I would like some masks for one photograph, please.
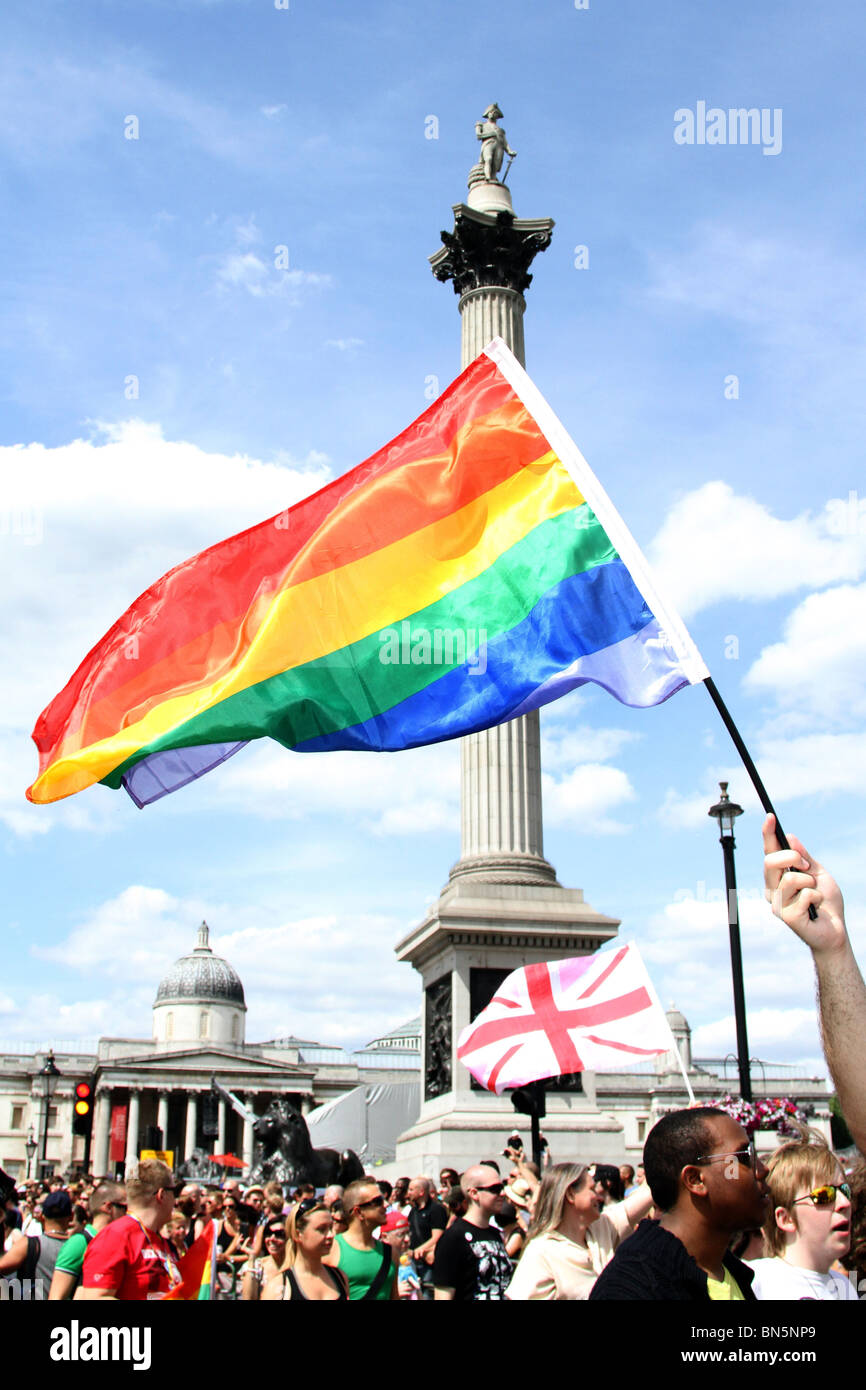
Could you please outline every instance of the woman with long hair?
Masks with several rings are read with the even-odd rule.
[[[334,1238],[331,1212],[315,1197],[303,1199],[290,1213],[286,1224],[287,1242],[285,1255],[279,1274],[264,1286],[262,1301],[300,1300],[305,1301],[348,1301],[348,1283],[340,1270],[323,1264],[323,1259],[331,1250]]]
[[[646,1184],[624,1201],[607,1206],[602,1214],[603,1202],[596,1190],[590,1170],[580,1163],[558,1163],[545,1171],[538,1194],[525,1248],[507,1293],[510,1300],[586,1300],[596,1280],[618,1245],[652,1206],[652,1196]]]
[[[263,1240],[264,1254],[251,1257],[242,1270],[241,1301],[257,1301],[261,1298],[263,1289],[269,1281],[278,1277],[281,1271],[287,1247],[287,1219],[272,1215],[267,1218],[263,1226]]]

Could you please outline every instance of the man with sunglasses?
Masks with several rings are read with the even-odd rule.
[[[765,1224],[765,1242],[771,1257],[754,1261],[755,1293],[760,1300],[857,1301],[857,1291],[848,1279],[830,1268],[849,1251],[851,1236],[851,1190],[837,1158],[824,1143],[815,1141],[787,1143],[775,1151],[769,1162],[768,1184],[772,1205]]]
[[[386,1216],[386,1201],[375,1180],[364,1178],[350,1183],[343,1193],[343,1209],[348,1222],[346,1231],[338,1234],[323,1263],[340,1269],[348,1281],[350,1301],[387,1301],[396,1298],[396,1270],[391,1246],[373,1238],[373,1232],[384,1223]],[[318,1199],[310,1199],[314,1206]],[[302,1202],[299,1211],[305,1206]]]
[[[770,1205],[765,1182],[767,1170],[742,1126],[721,1110],[707,1107],[674,1112],[663,1117],[650,1132],[644,1150],[645,1175],[661,1219],[642,1221],[633,1235],[621,1245],[591,1291],[589,1300],[754,1301],[752,1270],[727,1251],[733,1232],[762,1225]]]
[[[463,1301],[499,1301],[504,1300],[513,1272],[500,1231],[490,1221],[503,1206],[503,1184],[497,1170],[489,1165],[480,1164],[467,1169],[460,1183],[468,1203],[465,1216],[457,1218],[437,1242],[433,1270],[434,1296],[436,1300]]]
[[[92,1239],[107,1226],[127,1213],[126,1192],[122,1184],[114,1182],[104,1182],[93,1191],[88,1201],[89,1222],[85,1224],[84,1231],[73,1234],[59,1250],[48,1297],[50,1301],[71,1300],[80,1281],[85,1254]]]

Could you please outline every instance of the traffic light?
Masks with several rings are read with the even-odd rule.
[[[93,1120],[94,1088],[91,1081],[80,1081],[75,1085],[74,1096],[73,1133],[80,1136],[90,1136]]]
[[[524,1087],[514,1090],[511,1094],[512,1105],[517,1112],[538,1119],[546,1116],[545,1089],[543,1083],[534,1082]]]

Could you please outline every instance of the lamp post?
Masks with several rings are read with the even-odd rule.
[[[735,843],[733,831],[735,819],[744,812],[740,806],[730,801],[727,782],[720,782],[721,798],[707,813],[718,821],[724,860],[726,887],[737,1044],[737,1056],[741,1099],[752,1102],[742,961],[734,854]]]
[[[44,1178],[47,1161],[48,1123],[51,1098],[55,1090],[57,1082],[61,1074],[56,1065],[53,1050],[50,1049],[45,1062],[39,1072],[42,1082],[44,1105],[41,1148],[40,1176]]]
[[[25,1145],[25,1150],[27,1162],[26,1172],[26,1176],[28,1180],[33,1176],[32,1171],[33,1160],[35,1156],[38,1146],[33,1134],[33,1130],[31,1125]]]

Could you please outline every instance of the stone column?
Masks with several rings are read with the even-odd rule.
[[[97,1178],[108,1174],[111,1106],[111,1092],[109,1088],[99,1087],[96,1092],[93,1127],[92,1171]]]
[[[125,1162],[125,1173],[128,1178],[138,1162],[138,1143],[140,1099],[139,1088],[130,1088],[129,1102],[127,1122],[127,1136]]]
[[[451,880],[467,876],[496,883],[556,884],[555,871],[543,855],[540,732],[537,710],[508,724],[466,737],[461,743],[461,857],[451,871]],[[527,271],[535,255],[549,245],[553,224],[549,218],[522,222],[509,213],[510,193],[501,185],[474,184],[469,205],[455,207],[455,225],[442,250],[429,259],[438,279],[451,281],[460,298],[461,330],[461,366],[466,367],[495,335],[501,337],[523,365],[524,361],[524,291],[532,278]],[[491,197],[491,211],[483,210],[485,192]]]
[[[216,1141],[216,1148],[215,1152],[223,1156],[226,1152],[226,1102],[220,1099],[218,1107],[218,1131]]]
[[[184,1159],[189,1159],[196,1145],[197,1117],[197,1092],[188,1092],[187,1105],[184,1150]]]
[[[167,1133],[169,1101],[168,1093],[164,1091],[160,1091],[158,1098],[157,1125],[161,1132],[162,1136],[162,1148],[167,1149]]]
[[[245,1118],[243,1128],[243,1147],[242,1156],[247,1172],[251,1169],[253,1162],[254,1142],[253,1124]],[[245,1105],[249,1110],[254,1110],[255,1095],[246,1092],[242,1098]]]

